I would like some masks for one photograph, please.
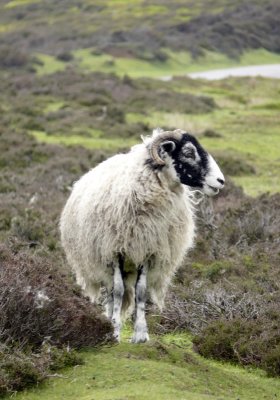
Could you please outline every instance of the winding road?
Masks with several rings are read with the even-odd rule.
[[[217,80],[226,78],[231,77],[244,77],[249,76],[247,77],[259,76],[263,77],[268,78],[280,79],[280,64],[270,64],[268,65],[256,65],[240,67],[221,69],[207,71],[187,74],[190,78],[198,79]]]

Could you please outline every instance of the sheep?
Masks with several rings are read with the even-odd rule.
[[[182,263],[187,251],[192,247],[195,235],[194,210],[192,188],[197,188],[209,196],[216,195],[224,185],[224,176],[211,155],[207,153],[193,136],[179,129],[172,131],[164,131],[158,128],[154,130],[152,136],[144,138],[142,143],[132,147],[128,153],[115,155],[89,171],[75,183],[71,194],[63,210],[60,222],[61,240],[67,259],[75,274],[78,283],[93,302],[97,302],[103,287],[107,295],[106,314],[112,321],[116,340],[120,342],[121,315],[131,313],[134,309],[134,332],[131,342],[138,343],[149,340],[147,325],[145,317],[145,306],[147,297],[162,310],[166,291],[175,272]]]

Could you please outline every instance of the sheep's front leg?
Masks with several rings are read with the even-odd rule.
[[[119,265],[117,262],[114,266],[113,289],[113,304],[112,321],[114,328],[114,335],[117,341],[120,341],[121,319],[121,310],[124,291],[124,285],[122,273],[123,267],[123,259],[119,259]]]
[[[141,343],[145,342],[149,340],[147,325],[145,315],[146,290],[147,284],[147,265],[144,265],[139,268],[137,280],[135,288],[135,315],[134,334],[131,340],[132,343]]]

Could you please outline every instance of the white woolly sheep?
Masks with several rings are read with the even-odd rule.
[[[156,129],[151,137],[143,138],[144,143],[134,146],[128,153],[115,155],[88,172],[76,183],[63,211],[60,223],[62,243],[69,263],[74,271],[78,283],[93,301],[97,301],[102,287],[106,287],[107,297],[106,311],[113,324],[116,339],[120,341],[121,313],[131,311],[135,308],[135,322],[132,343],[146,342],[149,338],[145,316],[145,305],[147,294],[153,303],[162,308],[166,291],[172,277],[182,262],[187,251],[193,244],[195,230],[193,205],[191,188],[198,188],[208,195],[215,195],[224,185],[224,177],[213,158],[205,151],[194,137],[181,130],[167,131]]]

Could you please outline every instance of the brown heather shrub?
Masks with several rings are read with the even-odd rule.
[[[166,307],[156,328],[157,333],[163,333],[180,330],[187,330],[196,335],[200,334],[212,321],[240,319],[247,321],[255,320],[268,311],[268,307],[266,303],[266,296],[257,294],[253,292],[245,292],[232,285],[225,286],[220,283],[212,285],[206,280],[201,279],[192,281],[188,287],[184,287],[176,285],[168,295],[166,301]]]
[[[13,48],[10,46],[3,46],[3,44],[0,48],[0,67],[3,68],[17,68],[25,66],[30,60],[30,58],[29,54],[24,52],[22,49],[18,48]]]
[[[263,368],[271,376],[280,376],[280,331],[279,320],[273,324],[264,316],[261,318],[250,321],[242,319],[234,319],[230,321],[224,320],[220,320],[212,323],[203,330],[200,335],[194,337],[194,343],[198,352],[205,357],[234,362],[244,365],[250,365]]]
[[[37,348],[45,342],[61,346],[66,345],[76,348],[87,346],[94,346],[111,340],[112,328],[110,323],[88,299],[81,296],[79,289],[73,284],[67,275],[59,272],[46,260],[34,255],[29,255],[23,252],[14,256],[7,247],[0,246],[0,281],[1,285],[0,302],[0,334],[3,341],[10,344],[17,343]]]

